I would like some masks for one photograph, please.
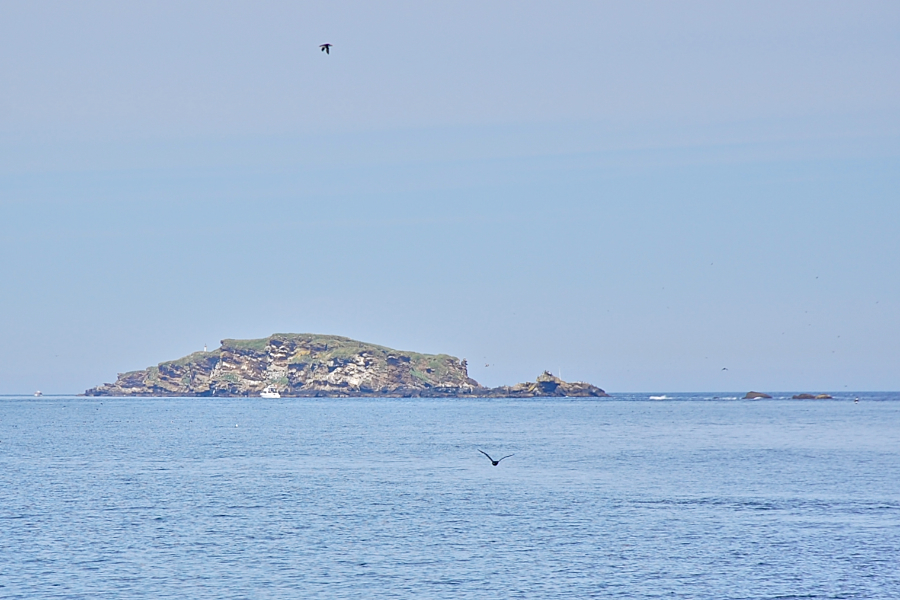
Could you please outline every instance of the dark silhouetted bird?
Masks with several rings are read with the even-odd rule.
[[[491,457],[485,452],[480,450],[478,451],[484,454],[491,462],[493,467],[494,466],[498,466],[499,463],[506,458],[508,458],[515,455],[508,455],[501,458],[497,460],[495,460]]]
[[[320,47],[321,51],[325,51],[327,53],[325,54],[330,54],[330,47],[333,45],[329,43],[325,43],[327,44],[321,44]]]

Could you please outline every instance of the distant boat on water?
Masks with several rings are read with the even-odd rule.
[[[263,398],[268,398],[270,399],[275,398],[279,398],[281,397],[279,392],[275,390],[272,386],[269,386],[259,395]]]
[[[34,393],[34,397],[40,397],[43,395],[41,391],[39,390],[38,390]]]

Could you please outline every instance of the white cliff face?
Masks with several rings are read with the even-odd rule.
[[[287,378],[288,369],[286,364],[280,364],[272,363],[267,368],[265,374],[265,380],[271,382],[276,383],[280,380]]]
[[[371,383],[376,378],[372,368],[373,361],[367,359],[364,353],[353,358],[347,363],[343,365],[336,364],[334,360],[329,361],[327,365],[330,370],[325,377],[325,381],[330,384],[337,386],[346,385],[354,389],[359,389],[365,384]]]

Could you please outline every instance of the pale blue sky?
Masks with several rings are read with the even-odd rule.
[[[181,356],[227,337],[263,337],[277,331],[333,333],[408,350],[451,353],[469,359],[471,375],[487,386],[532,379],[544,368],[615,391],[900,390],[900,4],[893,2],[449,2],[444,4],[409,2],[7,2],[0,11],[0,393],[81,391],[127,371]],[[335,45],[330,56],[317,50],[324,41]]]

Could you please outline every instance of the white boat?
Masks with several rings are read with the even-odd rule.
[[[281,397],[279,392],[275,390],[271,385],[262,391],[260,395],[263,398],[273,399],[274,398],[279,398]]]
[[[40,397],[42,396],[42,392],[39,390],[34,393],[34,397]]]

